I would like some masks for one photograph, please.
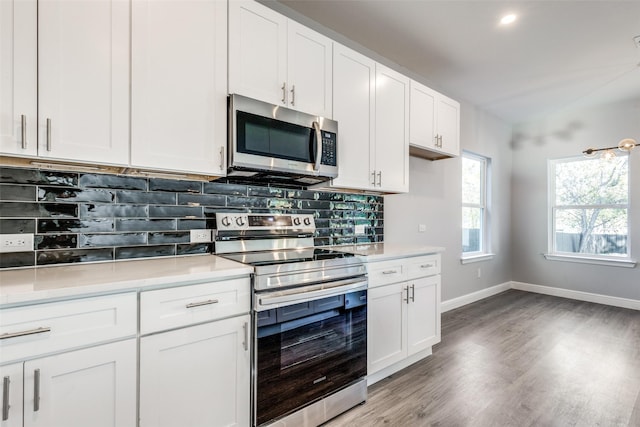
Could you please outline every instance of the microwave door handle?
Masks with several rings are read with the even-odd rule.
[[[322,149],[322,143],[320,126],[318,122],[314,121],[312,125],[315,132],[316,142],[316,155],[314,167],[314,171],[317,172],[319,171],[321,159]]]

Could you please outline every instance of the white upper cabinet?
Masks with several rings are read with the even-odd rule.
[[[0,5],[0,150],[3,154],[33,156],[37,155],[37,139],[36,134],[37,124],[37,0],[1,0]]]
[[[333,180],[332,186],[340,188],[387,192],[408,192],[408,131],[409,79],[401,74],[379,64],[369,58],[336,43],[334,47],[334,79],[333,84],[334,118],[339,123],[338,142],[338,155],[339,173],[337,178]]]
[[[253,1],[231,1],[229,5],[229,71],[228,92],[240,94],[274,104],[325,117],[332,117],[332,40],[287,18],[263,5]]]
[[[334,107],[334,119],[338,121],[338,154],[339,176],[333,180],[334,187],[360,189],[368,189],[373,187],[373,178],[371,174],[371,164],[374,160],[373,144],[375,108],[375,61],[350,49],[336,43],[334,47],[333,65],[334,69],[333,91]]]
[[[408,137],[409,115],[409,78],[377,63],[376,70],[375,156],[375,164],[373,168],[376,176],[375,186],[379,191],[392,192],[407,192],[409,184],[409,171],[408,167],[409,155],[409,141]]]
[[[410,126],[410,137],[411,154],[422,157],[435,160],[460,155],[459,143],[460,109],[459,103],[415,81],[411,81]]]
[[[332,118],[332,41],[312,30],[294,21],[288,20],[288,27],[288,101],[291,108],[328,118]]]
[[[129,164],[129,50],[130,5],[128,1],[117,0],[75,1],[52,0],[38,2],[38,155],[42,157],[123,165]]]
[[[131,165],[136,167],[213,175],[224,175],[226,171],[226,148],[227,64],[227,3],[216,0],[161,1],[145,0],[133,0],[132,15],[132,76]]]
[[[228,88],[230,94],[236,93],[278,105],[286,104],[287,40],[287,18],[267,7],[252,1],[229,1],[229,75]]]

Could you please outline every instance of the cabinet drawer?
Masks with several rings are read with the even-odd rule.
[[[386,261],[367,264],[369,287],[373,287],[402,281],[406,280],[406,273],[405,260],[400,259],[398,260]]]
[[[423,277],[440,274],[441,270],[440,261],[440,254],[433,255],[410,258],[406,260],[408,279]]]
[[[145,334],[184,326],[250,312],[250,278],[198,284],[151,291],[141,292],[141,323],[140,328],[141,334]]]
[[[0,363],[4,364],[11,361],[25,359],[44,354],[53,353],[72,348],[89,345],[129,336],[135,336],[137,325],[137,301],[135,293],[122,294],[88,298],[5,309],[0,310]]]

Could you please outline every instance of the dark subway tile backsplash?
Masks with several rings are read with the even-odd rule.
[[[35,233],[33,251],[0,254],[0,268],[10,268],[155,257],[212,253],[213,243],[190,243],[190,229],[214,228],[215,213],[227,211],[246,212],[312,214],[316,219],[315,245],[383,242],[383,200],[382,196],[301,189],[280,188],[276,185],[268,186],[230,184],[222,182],[205,182],[61,171],[0,167],[0,234]],[[355,234],[356,226],[364,226],[364,234]]]

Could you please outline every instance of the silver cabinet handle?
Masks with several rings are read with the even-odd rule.
[[[209,300],[192,303],[190,303],[185,306],[187,309],[201,306],[210,305],[218,303],[220,301],[217,299],[209,299]]]
[[[283,84],[281,88],[282,90],[282,103],[285,104],[287,103],[287,97],[286,82],[283,82]]]
[[[5,333],[1,335],[0,336],[0,340],[13,338],[17,337],[37,334],[49,332],[51,331],[51,327],[42,327],[38,328],[24,331],[9,333]]]
[[[244,339],[243,343],[243,347],[245,351],[248,351],[248,346],[249,348],[248,341],[249,338],[248,333],[248,323],[246,322],[244,322],[243,327]]]
[[[320,167],[322,152],[322,135],[319,123],[315,120],[312,125],[315,132],[316,142],[316,155],[314,167],[314,171],[318,171]]]
[[[224,147],[223,145],[220,149],[220,170],[223,171],[224,163]]]
[[[435,142],[434,145],[437,149],[439,140],[439,135],[436,134],[434,137]]]
[[[26,119],[26,115],[21,115],[21,148],[26,150],[27,146],[27,134]]]
[[[387,271],[383,271],[382,274],[385,275],[393,274],[397,274],[399,272],[396,270],[385,270]]]
[[[371,184],[375,186],[376,184],[376,171],[374,170],[375,171],[371,172],[372,177],[372,181]]]
[[[434,267],[434,264],[423,264],[425,265],[421,265],[420,268],[424,269],[426,268],[430,268]]]
[[[442,135],[440,135],[439,138],[439,147],[442,148]]]
[[[295,85],[292,85],[292,87],[290,91],[291,93],[291,106],[295,106]]]
[[[415,302],[415,284],[412,284],[411,287],[411,301],[414,302]]]
[[[47,117],[46,122],[46,149],[47,151],[51,151],[51,119]]]
[[[34,372],[34,401],[33,408],[34,412],[35,412],[39,411],[40,403],[40,369],[35,369]]]
[[[7,421],[9,417],[9,409],[10,407],[9,402],[10,380],[10,376],[5,376],[3,380],[3,391],[2,414],[2,421]]]
[[[408,286],[404,286],[406,287],[403,287],[403,293],[406,292],[406,298],[403,298],[404,302],[407,302],[405,303],[409,304],[409,290]]]
[[[378,171],[377,175],[378,177],[378,184],[376,185],[381,186],[382,186],[382,182],[381,178],[382,174],[382,171]]]

